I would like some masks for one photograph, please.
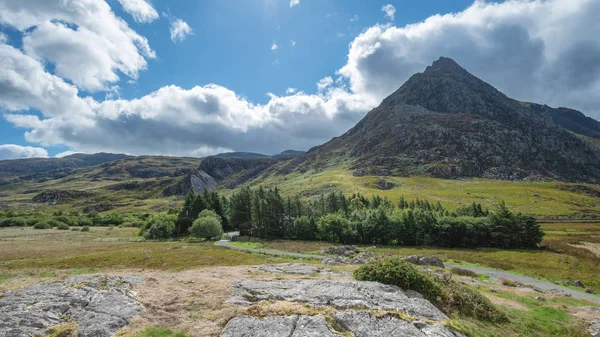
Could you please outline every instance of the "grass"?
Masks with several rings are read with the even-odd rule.
[[[362,248],[374,253],[390,256],[425,255],[435,255],[445,260],[456,261],[460,263],[471,264],[506,270],[515,273],[556,282],[563,283],[568,280],[581,280],[584,284],[597,292],[600,291],[600,258],[586,249],[570,246],[570,240],[598,240],[600,223],[568,223],[541,224],[546,231],[550,228],[567,233],[571,230],[586,233],[574,236],[563,234],[559,235],[553,234],[547,236],[541,245],[548,245],[551,249],[529,250],[473,249],[455,249],[428,247],[379,246],[373,249],[368,246]],[[332,245],[325,242],[313,242],[287,241],[277,241],[265,242],[265,248],[298,252],[313,253]]]
[[[221,247],[217,247],[208,242],[204,243],[194,243],[182,241],[166,242],[139,242],[139,236],[132,237],[131,233],[138,230],[130,228],[116,228],[112,230],[94,227],[90,232],[80,232],[10,228],[0,229],[0,286],[10,280],[27,277],[36,279],[56,277],[62,274],[71,275],[129,269],[147,269],[172,271],[211,266],[231,266],[289,262],[289,259],[237,251]],[[39,232],[47,232],[47,235],[40,235]]]
[[[339,189],[347,194],[360,193],[369,196],[377,193],[397,203],[401,195],[408,199],[421,198],[440,202],[451,210],[461,205],[476,202],[491,208],[503,200],[513,210],[542,217],[565,217],[600,216],[600,199],[587,194],[591,191],[600,191],[598,185],[555,182],[518,182],[483,179],[443,179],[424,177],[385,177],[385,180],[395,183],[395,187],[390,190],[380,190],[374,182],[381,177],[373,176],[354,177],[345,163],[317,172],[312,170],[302,174],[296,172],[284,176],[270,175],[258,178],[250,183],[254,186],[277,187],[285,194],[292,195],[299,194],[313,196]],[[221,190],[226,193],[231,193],[231,190]]]
[[[176,333],[171,330],[167,328],[161,327],[150,327],[135,335],[135,337],[186,337],[186,335],[185,334],[180,332]]]
[[[264,248],[264,244],[256,242],[242,242],[236,241],[238,242],[231,242],[229,243],[233,246],[244,248],[255,249],[260,249]]]

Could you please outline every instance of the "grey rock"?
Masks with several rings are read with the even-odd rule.
[[[541,301],[546,301],[545,297],[539,296],[535,298],[536,300]]]
[[[322,264],[329,265],[334,265],[349,264],[349,259],[344,257],[338,256],[339,257],[330,258],[326,258],[322,260]]]
[[[411,263],[418,265],[423,265],[436,266],[441,268],[445,267],[442,259],[439,258],[434,256],[430,256],[410,255],[412,256],[407,256],[406,255],[405,260]]]
[[[356,246],[352,245],[345,245],[343,246],[333,246],[329,247],[326,249],[322,250],[323,255],[324,254],[336,255],[347,256],[352,256],[357,254],[361,252]]]
[[[576,287],[585,288],[584,284],[579,280],[574,280],[576,281],[570,280],[569,280],[565,282],[567,285]]]
[[[61,323],[66,319],[77,322],[79,327],[79,337],[104,337],[112,336],[117,330],[126,325],[141,312],[142,307],[133,294],[129,291],[130,285],[143,282],[144,278],[136,277],[91,276],[93,277],[75,277],[60,281],[35,284],[20,290],[5,292],[0,300],[0,336],[23,337],[34,335],[42,335],[47,328]]]
[[[251,302],[256,302],[264,300],[278,300],[298,302],[316,306],[332,306],[339,309],[353,309],[362,308],[388,310],[405,312],[415,317],[441,321],[448,319],[442,312],[425,299],[410,297],[401,289],[395,286],[381,284],[376,282],[333,280],[280,280],[274,281],[245,280],[237,282],[234,286],[234,297],[229,300],[234,303]]]
[[[357,265],[361,265],[369,262],[374,260],[374,258],[365,253],[361,253],[353,257],[349,262],[349,264]]]
[[[293,315],[291,316],[270,316],[262,318],[251,317],[247,316],[237,317],[230,320],[220,335],[222,337],[336,337],[337,335],[331,332],[332,327],[329,327],[324,317],[320,316],[301,316]]]
[[[456,333],[440,324],[431,324],[421,321],[410,323],[392,315],[378,318],[371,312],[357,311],[334,312],[334,317],[339,325],[347,331],[351,331],[357,337],[386,337],[390,336],[423,337],[457,337],[462,335]]]
[[[309,275],[313,274],[328,275],[343,275],[347,273],[337,272],[330,269],[317,266],[309,264],[291,263],[286,263],[284,264],[270,265],[256,266],[256,269],[267,272],[278,274],[292,274]]]
[[[593,289],[589,287],[587,287],[586,289],[585,287],[585,292],[587,293],[591,293],[589,294],[593,293]]]

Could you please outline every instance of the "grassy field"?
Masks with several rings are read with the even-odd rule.
[[[600,254],[596,254],[589,248],[594,247],[600,248],[600,223],[548,223],[541,226],[548,233],[541,245],[548,245],[549,249],[532,250],[470,249],[454,249],[423,247],[402,247],[394,246],[362,247],[376,254],[399,256],[416,255],[435,255],[445,260],[455,262],[463,262],[495,268],[560,283],[570,280],[580,280],[587,286],[593,288],[596,292],[600,291]],[[274,241],[265,243],[266,248],[300,252],[316,252],[331,245],[325,242]],[[592,243],[586,247],[583,243]]]
[[[127,228],[103,228],[93,227],[90,232],[77,232],[52,230],[37,230],[30,228],[0,228],[0,287],[11,285],[18,285],[21,281],[52,278],[67,275],[106,272],[117,270],[141,269],[175,271],[194,268],[216,266],[230,266],[285,262],[290,260],[263,255],[240,252],[215,246],[211,243],[200,243],[180,241],[168,242],[142,242],[137,234],[137,229]]]
[[[600,217],[600,187],[596,185],[555,182],[518,182],[482,179],[466,179],[454,180],[423,177],[383,177],[386,181],[394,183],[395,187],[389,190],[380,190],[374,182],[381,177],[371,176],[356,177],[343,164],[320,172],[309,171],[303,174],[293,173],[284,176],[272,175],[258,178],[252,182],[252,186],[278,187],[285,196],[299,194],[307,196],[314,196],[336,190],[340,190],[347,194],[358,193],[368,196],[376,194],[386,197],[395,203],[402,195],[407,199],[421,198],[440,202],[449,209],[474,202],[479,203],[487,207],[493,207],[503,200],[513,210],[546,218],[559,217]],[[227,194],[231,190],[222,190]]]

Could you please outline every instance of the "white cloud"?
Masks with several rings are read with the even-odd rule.
[[[2,32],[0,32],[0,43],[7,43],[8,41],[8,36]]]
[[[65,151],[63,152],[58,153],[53,157],[57,158],[61,158],[75,154],[77,154],[81,152],[71,151]]]
[[[385,13],[385,17],[389,19],[390,20],[394,20],[396,11],[396,9],[393,5],[389,4],[385,5],[380,9]]]
[[[160,18],[157,12],[148,1],[144,0],[119,0],[125,12],[129,13],[133,17],[136,22],[141,23],[148,23]]]
[[[5,144],[0,146],[0,160],[12,159],[33,158],[48,158],[48,153],[45,149],[37,147],[23,146],[12,144]]]
[[[592,0],[556,0],[552,1],[509,1],[501,3],[489,3],[478,1],[461,13],[433,16],[420,23],[399,27],[377,25],[366,30],[351,43],[347,64],[338,73],[348,79],[352,92],[359,92],[379,101],[394,91],[416,72],[423,71],[426,66],[441,56],[451,57],[472,73],[490,83],[509,96],[517,99],[540,102],[555,106],[567,106],[581,110],[595,117],[600,118],[600,105],[595,97],[600,90],[600,44],[596,38],[600,32],[600,26],[595,24],[600,13],[600,2]]]
[[[299,5],[300,1],[301,0],[290,0],[289,6],[292,7]]]
[[[296,43],[296,41],[294,40],[290,40],[290,45],[291,47],[295,47]]]
[[[420,71],[441,56],[451,57],[473,73],[515,98],[577,108],[600,118],[600,105],[596,98],[600,88],[600,44],[596,38],[600,33],[600,26],[594,24],[600,15],[600,2],[593,0],[555,0],[551,1],[510,1],[502,3],[478,2],[460,13],[433,16],[422,22],[404,27],[378,25],[365,30],[350,44],[347,63],[333,76],[327,76],[317,83],[317,93],[287,92],[285,96],[271,95],[267,103],[257,104],[230,89],[214,84],[184,88],[169,85],[134,100],[110,99],[100,102],[88,97],[83,98],[76,87],[45,71],[39,60],[10,46],[0,45],[0,106],[11,112],[4,117],[16,126],[26,128],[26,141],[45,145],[64,145],[74,151],[92,153],[101,151],[138,154],[198,155],[230,150],[275,153],[288,148],[306,149],[345,132],[364,116],[366,112],[395,90],[413,74]],[[20,111],[35,108],[43,112],[42,117]]]
[[[294,94],[297,90],[296,88],[292,88],[290,87],[286,89],[286,94]]]
[[[193,34],[193,31],[189,25],[184,21],[180,19],[175,19],[171,21],[170,32],[170,37],[173,42],[180,42],[184,40],[188,35]]]
[[[115,16],[106,2],[95,0],[64,1],[58,0],[7,0],[0,2],[0,24],[11,26],[24,33],[23,42],[23,49],[27,54],[39,59],[54,63],[57,75],[68,79],[81,88],[92,91],[108,89],[109,84],[119,81],[119,72],[136,79],[138,72],[147,68],[146,58],[154,58],[155,54],[148,44],[147,40],[128,27],[126,22]]]
[[[331,76],[327,76],[327,77],[321,79],[317,84],[318,91],[321,92],[323,91],[331,85],[333,84],[333,80]]]
[[[348,21],[353,22],[355,22],[359,21],[360,17],[356,14]]]
[[[273,51],[278,49],[278,46],[274,40],[271,46],[271,50],[273,50]]]

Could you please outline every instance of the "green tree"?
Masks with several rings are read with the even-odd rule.
[[[208,215],[202,216],[195,220],[193,224],[190,228],[190,234],[195,237],[200,238],[211,239],[218,236],[223,234],[223,230],[221,222],[218,216],[214,215]]]

